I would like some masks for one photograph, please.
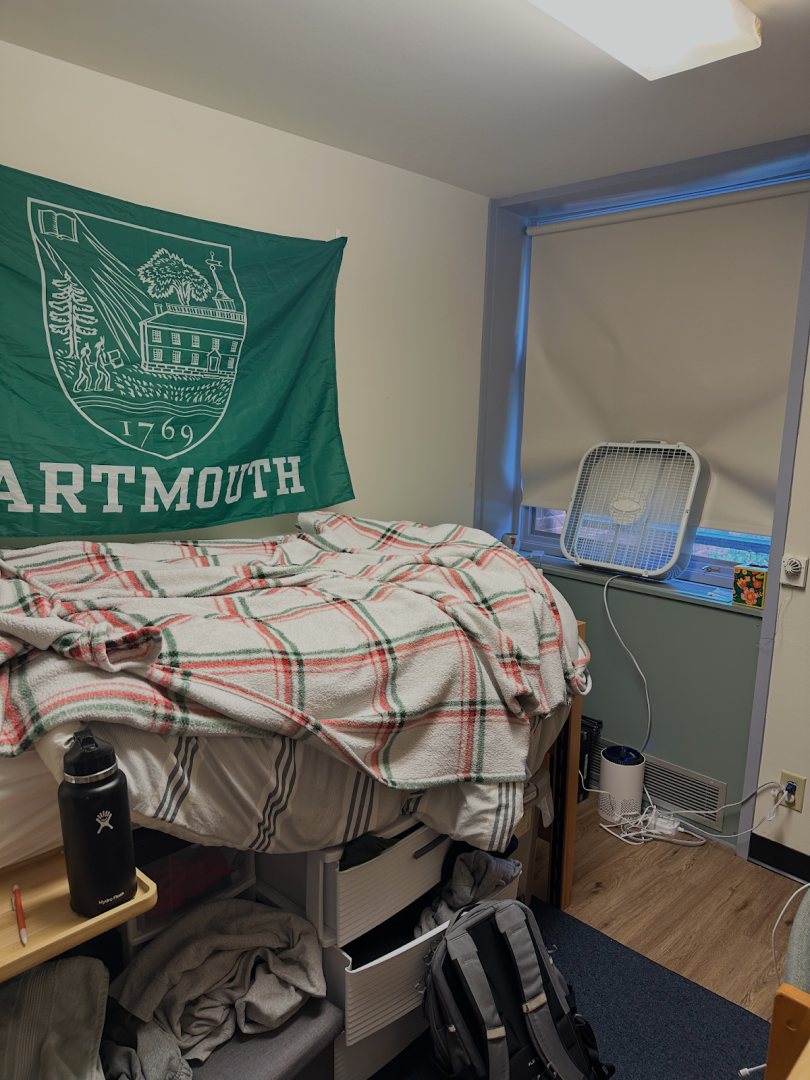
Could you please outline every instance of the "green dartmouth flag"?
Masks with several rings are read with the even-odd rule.
[[[324,507],[353,497],[338,421],[334,337],[335,288],[346,239],[324,242],[270,235],[139,206],[0,166],[0,536],[78,535],[172,531]]]

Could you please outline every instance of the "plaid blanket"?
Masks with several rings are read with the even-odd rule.
[[[458,526],[424,527],[410,523],[383,523],[320,512],[300,515],[298,534],[261,541],[110,544],[71,541],[3,553],[0,563],[0,755],[15,756],[55,725],[76,720],[123,723],[152,732],[209,736],[278,734],[309,741],[393,788],[412,789],[462,781],[505,782],[524,780],[531,715],[544,715],[587,686],[587,651],[570,658],[564,644],[559,616],[546,581],[530,564],[484,533]]]

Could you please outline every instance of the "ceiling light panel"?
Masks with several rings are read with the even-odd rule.
[[[653,80],[758,48],[761,43],[760,20],[739,0],[529,0],[537,7],[647,79]]]

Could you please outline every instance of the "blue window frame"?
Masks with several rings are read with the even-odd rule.
[[[679,579],[731,590],[734,565],[743,565],[767,569],[770,553],[771,537],[762,535],[698,528],[689,566]],[[534,553],[563,558],[560,541],[567,512],[553,509],[524,507],[521,517],[520,551],[528,555]]]

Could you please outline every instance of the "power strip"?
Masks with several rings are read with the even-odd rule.
[[[655,810],[647,827],[647,831],[657,836],[675,838],[680,828],[680,823],[673,814]]]

